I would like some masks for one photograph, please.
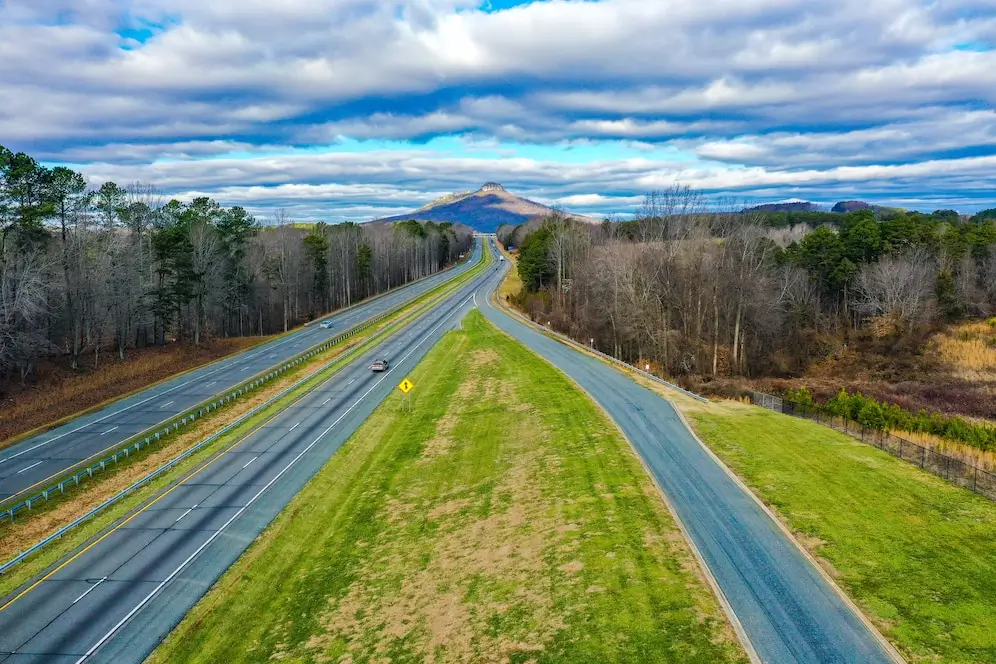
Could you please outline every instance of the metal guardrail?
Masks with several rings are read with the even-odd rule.
[[[243,415],[191,448],[185,451],[130,485],[99,505],[8,561],[0,565],[0,575],[75,528],[98,514],[134,491],[151,482],[183,461],[206,447],[296,390],[319,374],[355,352],[359,346],[331,360],[312,374],[301,379]],[[303,354],[309,357],[316,354],[316,348],[330,347],[389,316],[413,304],[408,302],[365,323]],[[283,366],[288,368],[300,363],[304,359],[297,358]],[[452,281],[447,281],[438,288],[451,285]],[[68,478],[63,482],[68,484],[72,478]],[[266,375],[276,374],[276,369]],[[224,398],[226,399],[233,395],[234,391]],[[223,400],[215,400],[219,405]],[[85,470],[77,475],[86,474]]]
[[[233,389],[222,397],[196,405],[168,421],[162,428],[147,434],[140,434],[123,442],[121,447],[114,453],[79,470],[67,469],[67,474],[59,481],[50,485],[34,495],[0,512],[0,523],[8,519],[12,522],[19,512],[29,510],[40,501],[47,501],[54,495],[64,494],[67,487],[74,487],[102,471],[170,434],[225,405],[257,389],[302,363],[412,305],[411,301],[401,304],[366,321],[327,341],[312,347],[278,367],[256,375]],[[440,287],[451,282],[446,280]],[[421,297],[431,293],[433,289]]]

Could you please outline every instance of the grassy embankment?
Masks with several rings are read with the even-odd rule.
[[[362,662],[728,662],[746,659],[658,494],[621,435],[583,393],[549,365],[491,327],[476,311],[464,322],[463,331],[449,333],[415,370],[415,412],[401,412],[398,395],[384,403],[187,617],[153,656],[151,662],[263,662],[268,660]]]
[[[699,436],[774,510],[807,548],[910,662],[981,663],[996,660],[996,504],[960,488],[848,436],[807,421],[732,402],[702,404],[633,374],[637,381],[673,400],[692,422]],[[991,343],[978,337],[993,334],[988,323],[958,329],[937,342],[938,356],[951,372],[962,370],[991,371],[996,364]]]
[[[94,480],[40,505],[14,521],[0,523],[0,561],[8,560],[76,518],[86,513],[145,475],[220,428],[229,424],[298,381],[308,380],[283,399],[245,422],[155,480],[56,541],[0,578],[0,599],[71,551],[196,467],[228,447],[271,418],[293,400],[341,369],[347,360],[335,361],[349,350],[359,353],[376,343],[407,320],[467,281],[481,269],[476,268],[452,283],[437,287],[392,316],[295,368],[252,394],[197,421],[192,425],[110,468]],[[323,370],[324,365],[334,361],[333,365]]]
[[[996,504],[923,471],[870,446],[817,424],[738,403],[703,404],[675,399],[692,420],[699,436],[769,505],[898,649],[912,662],[977,663],[996,661]]]

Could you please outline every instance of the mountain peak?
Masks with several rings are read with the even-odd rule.
[[[518,225],[537,217],[541,217],[551,214],[554,210],[547,206],[518,196],[510,192],[499,182],[485,182],[477,191],[456,193],[444,196],[408,214],[398,215],[379,220],[391,222],[412,219],[423,221],[462,223],[479,232],[494,233],[500,225]],[[568,216],[584,221],[595,222],[596,220],[579,215],[568,214]]]

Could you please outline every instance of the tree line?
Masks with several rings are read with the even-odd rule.
[[[452,224],[410,221],[399,224],[294,224],[280,211],[271,224],[262,224],[240,206],[227,208],[204,196],[187,203],[165,199],[151,186],[139,183],[123,187],[110,181],[92,189],[82,174],[64,166],[47,168],[25,153],[14,153],[0,146],[0,377],[31,377],[40,358],[67,355],[75,369],[88,357],[96,365],[108,350],[123,360],[128,349],[171,342],[199,344],[209,337],[263,335],[287,330],[296,324],[438,271],[471,248],[472,231]]]
[[[996,209],[966,218],[948,210],[928,214],[884,209],[824,214],[833,221],[814,228],[805,223],[783,228],[771,225],[764,213],[750,211],[708,212],[702,195],[686,187],[648,193],[637,217],[628,222],[592,224],[574,221],[558,213],[522,226],[499,228],[499,240],[519,249],[518,270],[525,286],[518,303],[535,319],[629,362],[652,362],[671,375],[776,375],[800,369],[814,358],[826,355],[853,331],[868,326],[881,335],[903,335],[925,321],[989,315],[996,311]]]

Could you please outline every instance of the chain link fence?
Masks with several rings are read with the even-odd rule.
[[[750,396],[752,403],[770,410],[814,421],[863,441],[964,488],[996,501],[996,475],[988,471],[889,432],[870,428],[847,418],[830,415],[816,408],[763,393],[751,391]]]

